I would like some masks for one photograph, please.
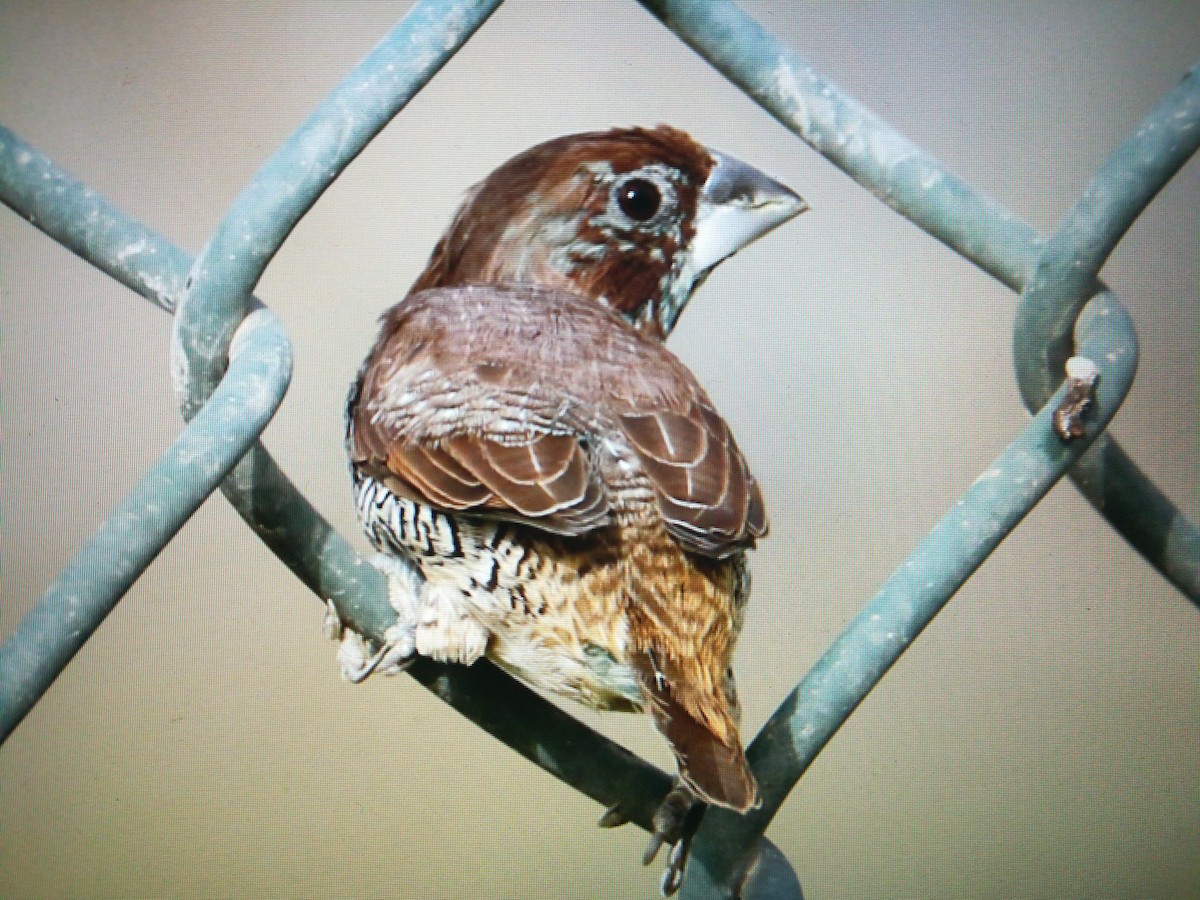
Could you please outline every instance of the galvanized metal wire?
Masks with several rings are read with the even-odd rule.
[[[887,204],[1022,295],[1013,340],[1018,382],[1033,418],[931,531],[783,702],[747,749],[765,802],[747,816],[711,809],[701,824],[682,891],[685,897],[799,898],[800,886],[786,859],[762,835],[799,777],[877,682],[990,553],[1065,473],[1116,529],[1191,600],[1200,604],[1200,535],[1104,431],[1131,386],[1139,356],[1135,331],[1119,300],[1096,278],[1101,265],[1141,210],[1200,145],[1200,68],[1193,69],[1116,151],[1049,239],[962,181],[823,76],[727,0],[641,0],[652,14],[796,134]],[[273,255],[323,191],[487,19],[501,0],[425,0],[370,54],[263,165],[195,260],[116,209],[7,130],[0,129],[0,200],[78,255],[174,315],[171,368],[187,427],[0,648],[0,740],[10,734],[147,565],[217,485],[252,528],[319,597],[333,601],[343,621],[376,641],[394,620],[381,577],[319,516],[257,440],[287,391],[291,346],[272,315],[251,293]],[[448,703],[555,776],[646,828],[670,783],[668,776],[591,730],[488,664],[464,668],[421,661],[410,673]],[[1086,357],[1100,370],[1094,401],[1073,441],[1055,431],[1054,415],[1066,395],[1062,366],[1069,356]]]

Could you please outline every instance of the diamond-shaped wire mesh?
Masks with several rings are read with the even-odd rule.
[[[247,307],[245,298],[292,227],[345,165],[489,14],[495,3],[419,3],[393,35],[371,55],[268,163],[234,205],[181,288],[188,257],[90,194],[9,132],[2,133],[4,202],[128,286],[172,308],[177,302],[175,374],[189,416],[203,410],[162,463],[173,471],[153,472],[113,520],[120,530],[103,536],[81,553],[0,652],[6,732],[11,729],[91,632],[62,628],[63,611],[100,594],[92,628],[267,423],[287,384],[287,341],[267,310],[259,308],[235,345],[250,369],[231,368],[221,390],[233,393],[230,413],[246,419],[232,427],[207,396],[225,372],[229,338]],[[1036,231],[957,179],[839,91],[730,4],[646,3],[652,12],[804,139],[890,204],[1013,288],[1030,290],[1018,316],[1017,356],[1025,395],[1036,407],[1051,394],[1067,352],[1043,352],[1045,323],[1057,320],[1069,335],[1071,320],[1052,311],[1074,301],[1065,284],[1080,265],[1054,271],[1060,261],[1102,263],[1107,249],[1090,237],[1114,220],[1113,239],[1196,147],[1200,99],[1194,74],[1166,98],[1117,153],[1048,245]],[[769,721],[750,751],[769,802],[754,816],[709,815],[702,830],[685,894],[701,897],[739,883],[759,837],[799,775],[864,695],[970,573],[1065,470],[1120,405],[1136,364],[1136,339],[1115,298],[1105,294],[1086,309],[1072,350],[1093,357],[1102,369],[1097,408],[1083,439],[1066,445],[1053,436],[1049,420],[1061,392],[953,508]],[[427,686],[545,768],[602,802],[621,801],[644,827],[667,778],[485,667],[467,671],[425,666],[415,673]],[[338,603],[344,618],[377,637],[390,617],[375,574],[296,497],[263,451],[254,450],[223,485],[234,504],[309,587]],[[1126,468],[1116,444],[1105,443],[1084,470],[1085,487],[1146,557],[1196,600],[1196,529]],[[785,863],[771,855],[747,890],[748,895],[789,897]],[[189,490],[171,516],[161,508],[181,475]],[[234,375],[260,399],[238,403]],[[1083,302],[1093,291],[1086,280],[1072,288]],[[853,364],[870,368],[874,360],[860,357]]]

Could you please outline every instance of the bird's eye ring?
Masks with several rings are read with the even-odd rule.
[[[615,190],[615,198],[618,206],[623,213],[635,222],[649,222],[659,211],[662,204],[662,194],[660,188],[651,180],[639,177],[634,177],[618,184]]]

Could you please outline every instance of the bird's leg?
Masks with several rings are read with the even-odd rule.
[[[406,670],[416,658],[415,628],[421,605],[422,579],[415,567],[404,559],[378,553],[371,562],[388,578],[388,603],[397,611],[397,621],[385,631],[383,645],[352,674],[345,676],[356,683],[363,680],[375,671],[390,676]]]
[[[328,638],[339,641],[337,659],[343,678],[353,683],[360,683],[377,670],[387,674],[394,674],[407,668],[415,657],[411,627],[405,628],[397,624],[388,629],[382,646],[372,654],[368,641],[358,632],[344,625],[332,601],[327,601],[327,609],[322,628]]]
[[[705,811],[706,807],[682,781],[678,781],[665,797],[653,816],[653,831],[643,858],[643,864],[648,865],[655,859],[661,847],[665,844],[672,847],[660,885],[663,895],[668,897],[677,892],[681,884],[691,843]]]
[[[332,601],[328,601],[323,627],[327,636],[340,642],[337,657],[343,677],[353,683],[360,683],[376,671],[389,675],[404,671],[416,657],[415,631],[420,603],[421,578],[415,568],[404,560],[378,553],[371,562],[388,578],[388,601],[398,614],[397,622],[385,631],[383,645],[373,652],[368,641],[359,633],[344,625]]]

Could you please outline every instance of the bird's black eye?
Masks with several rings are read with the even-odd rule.
[[[656,215],[662,205],[662,196],[659,188],[654,182],[644,178],[635,177],[618,185],[616,192],[616,201],[622,212],[631,219],[637,222],[647,222]]]

